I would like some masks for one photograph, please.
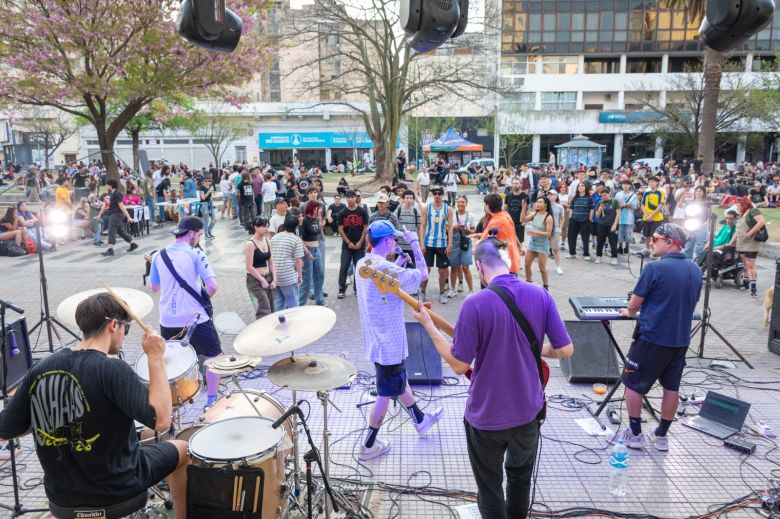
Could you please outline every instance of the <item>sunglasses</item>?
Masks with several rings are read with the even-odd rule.
[[[104,318],[109,321],[114,320],[119,324],[124,324],[124,329],[125,335],[126,337],[129,333],[131,322],[127,321],[123,321],[116,319],[112,319],[108,317]]]

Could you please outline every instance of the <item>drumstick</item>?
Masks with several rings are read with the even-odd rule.
[[[255,493],[254,498],[253,509],[253,513],[257,513],[258,509],[258,504],[260,489],[260,477],[256,477]]]
[[[146,325],[135,314],[130,308],[105,282],[101,280],[100,282],[101,284],[115,300],[141,328],[145,332],[147,329]]]

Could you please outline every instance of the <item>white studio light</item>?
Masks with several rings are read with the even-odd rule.
[[[684,226],[686,231],[698,231],[701,226],[701,220],[698,220],[694,218],[690,218],[684,221],[686,222],[682,225]]]
[[[62,224],[67,222],[67,214],[63,211],[59,209],[51,209],[47,216],[48,222],[52,224]]]
[[[687,217],[697,217],[701,215],[702,211],[702,206],[699,204],[693,204],[685,206],[685,213]]]
[[[50,236],[54,238],[59,239],[66,237],[68,233],[68,225],[61,223],[58,223],[47,226],[47,232]]]

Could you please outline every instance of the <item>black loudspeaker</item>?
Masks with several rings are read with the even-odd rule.
[[[408,343],[409,355],[405,361],[405,363],[409,385],[442,385],[442,360],[435,347],[430,337],[419,322],[405,322]]]
[[[768,350],[774,353],[780,355],[780,256],[776,260],[776,270],[775,287],[771,315],[771,319],[769,327]]]
[[[570,383],[599,383],[611,384],[617,382],[620,377],[617,355],[608,333],[603,324],[598,321],[565,321],[565,325],[574,345],[574,354],[568,358],[561,359],[560,365],[564,375]]]
[[[3,375],[4,368],[6,370],[7,390],[15,388],[22,380],[32,366],[32,358],[28,332],[25,318],[21,318],[6,325],[6,345],[0,344],[2,348],[0,351],[0,389],[4,385]]]

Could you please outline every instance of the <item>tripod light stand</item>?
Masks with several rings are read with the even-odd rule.
[[[48,295],[48,288],[44,264],[42,244],[42,238],[43,228],[41,221],[42,213],[39,217],[35,224],[40,276],[41,302],[40,320],[30,329],[29,334],[32,335],[40,326],[35,345],[37,346],[40,336],[41,331],[45,328],[47,335],[50,353],[54,351],[53,334],[59,342],[59,347],[63,347],[64,343],[57,327],[58,326],[63,330],[73,336],[75,340],[80,340],[80,337],[50,314]],[[52,229],[62,231],[62,237],[67,233],[67,228],[62,224],[55,224]],[[59,234],[54,231],[53,234]]]
[[[715,226],[717,218],[716,213],[711,213],[708,224],[709,228],[709,235],[706,261],[704,293],[704,297],[701,320],[694,327],[691,332],[691,339],[699,332],[700,337],[698,353],[698,358],[703,358],[705,341],[708,330],[711,330],[714,334],[718,336],[725,345],[734,352],[745,365],[752,369],[754,368],[747,359],[723,336],[711,322],[712,313],[709,304],[713,271],[713,256],[714,252],[713,247],[715,231]],[[688,216],[697,216],[693,214],[688,214],[688,208],[685,209]],[[690,227],[686,224],[686,228]]]

